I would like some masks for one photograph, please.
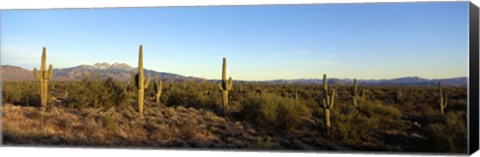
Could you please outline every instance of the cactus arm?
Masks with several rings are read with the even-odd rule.
[[[156,99],[157,105],[160,105],[160,97],[162,93],[162,83],[163,85],[161,78],[160,80],[158,73],[155,78],[155,82],[154,80],[155,85],[154,87],[156,92],[155,95],[156,95]]]
[[[227,90],[232,90],[233,88],[233,81],[231,77],[229,77],[228,84],[227,82],[228,88]]]
[[[327,99],[322,99],[323,104],[323,108],[326,109],[327,109]]]
[[[365,97],[365,91],[366,90],[362,89],[362,93],[361,100],[364,101]]]
[[[144,86],[145,89],[147,89],[149,85],[150,81],[150,74],[147,74]]]
[[[154,82],[158,83],[159,79],[159,75],[157,73],[154,79]]]
[[[162,91],[162,82],[161,80],[157,86],[157,94],[160,95],[161,95]]]
[[[222,83],[219,83],[218,86],[220,90],[224,90],[222,86]]]
[[[49,66],[47,78],[46,79],[50,80],[52,76],[53,72],[53,67],[51,63]]]
[[[34,71],[34,77],[38,80],[40,80],[40,78],[37,68],[34,68],[33,73]]]
[[[448,96],[445,92],[444,103],[444,108],[446,108],[448,104]]]
[[[161,95],[162,83],[161,78],[160,80],[158,73],[155,78],[155,85],[156,89],[155,89],[158,95],[159,92]]]
[[[334,105],[335,95],[335,89],[332,89],[332,94],[331,92],[330,100],[329,109],[332,109]]]

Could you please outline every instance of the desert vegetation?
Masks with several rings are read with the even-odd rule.
[[[149,74],[144,80],[143,65],[143,47],[140,45],[138,70],[132,70],[132,79],[127,81],[119,81],[114,78],[102,79],[87,77],[80,81],[51,81],[47,85],[42,81],[14,81],[2,82],[2,131],[4,144],[79,146],[155,147],[259,149],[320,150],[360,150],[465,153],[467,148],[466,114],[467,96],[467,87],[455,86],[404,86],[359,86],[356,80],[349,86],[328,84],[327,74],[323,76],[323,84],[266,84],[250,82],[233,82],[231,77],[227,79],[225,57],[223,60],[221,80],[176,80],[162,79],[156,76],[151,87]],[[42,57],[42,68],[37,78],[51,78],[52,70],[45,71],[45,48]]]

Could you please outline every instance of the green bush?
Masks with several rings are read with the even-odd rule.
[[[351,144],[357,144],[366,142],[370,142],[374,140],[374,137],[379,126],[377,122],[360,113],[357,109],[353,109],[345,114],[341,113],[334,116],[333,126],[334,130],[336,130],[342,141]]]
[[[37,82],[21,81],[17,82],[2,82],[2,103],[10,103],[15,105],[28,106],[39,106],[40,104],[39,91]]]
[[[364,103],[364,105],[360,106],[359,111],[365,116],[371,119],[376,122],[380,125],[382,129],[402,129],[404,128],[402,120],[402,112],[397,108],[392,105],[385,105],[380,101],[376,100],[374,101],[369,101]]]
[[[426,133],[428,140],[428,144],[424,145],[430,149],[434,151],[442,151],[455,152],[457,153],[462,152],[466,152],[467,144],[467,135],[466,124],[465,119],[462,114],[457,114],[450,112],[448,112],[443,119],[443,121],[439,123],[434,123],[429,125],[427,129],[427,133]]]
[[[380,101],[365,101],[358,109],[352,105],[339,104],[337,109],[333,109],[332,119],[333,127],[337,134],[343,142],[355,145],[360,145],[364,144],[369,145],[381,145],[382,139],[379,139],[379,134],[386,130],[394,130],[405,131],[406,128],[403,122],[401,111],[392,105],[385,105]]]
[[[67,106],[73,108],[82,108],[86,107],[103,108],[108,108],[112,107],[125,105],[129,104],[131,98],[129,95],[129,91],[127,91],[124,85],[118,82],[111,78],[109,78],[103,81],[98,81],[86,78],[82,82],[78,82],[74,87],[75,89],[71,91],[67,100]]]
[[[311,110],[302,103],[300,102],[295,103],[292,98],[287,98],[272,94],[266,93],[260,94],[248,94],[242,103],[243,107],[241,110],[242,115],[244,115],[244,119],[256,125],[261,126],[269,127],[270,125],[281,130],[279,131],[287,131],[296,127],[300,125],[303,121],[303,119],[309,119],[311,115]]]
[[[220,91],[214,88],[214,84],[202,82],[196,84],[189,81],[186,81],[178,85],[178,84],[168,88],[170,89],[165,93],[166,101],[166,106],[176,106],[181,105],[187,107],[199,108],[203,108],[215,110],[219,110],[221,105],[220,104],[221,98]]]

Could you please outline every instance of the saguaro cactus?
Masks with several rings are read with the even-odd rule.
[[[361,102],[362,100],[363,102],[365,95],[365,91],[366,90],[362,89],[361,97],[360,95],[360,91],[359,93],[358,88],[357,79],[354,79],[353,85],[351,89],[351,92],[354,106],[359,107],[358,100],[359,98]]]
[[[40,93],[41,101],[42,111],[45,111],[47,103],[48,85],[48,81],[51,79],[53,71],[52,66],[52,64],[50,64],[48,70],[46,68],[46,49],[47,48],[43,47],[42,58],[41,63],[41,67],[39,72],[35,67],[33,71],[36,79],[39,80],[40,88]]]
[[[402,88],[398,88],[396,92],[396,103],[398,104],[402,104],[405,100],[405,96],[402,90],[400,89]]]
[[[323,97],[321,101],[322,104],[324,109],[325,123],[326,128],[328,133],[330,133],[331,124],[330,115],[330,111],[333,107],[334,106],[335,94],[335,89],[333,88],[328,88],[327,78],[326,74],[324,74],[323,79],[324,84],[323,85]]]
[[[138,108],[141,118],[143,118],[143,114],[144,96],[144,90],[149,87],[148,86],[150,81],[150,76],[148,73],[145,80],[144,80],[143,61],[143,45],[140,45],[139,52],[139,60],[138,71],[136,75],[135,76],[135,85],[137,88]]]
[[[440,111],[442,115],[444,114],[444,110],[447,106],[448,102],[448,96],[446,92],[444,95],[440,82],[438,82],[439,98],[439,103]]]
[[[223,58],[222,75],[222,82],[218,85],[220,89],[221,90],[222,90],[223,110],[224,114],[228,108],[228,91],[232,90],[233,85],[232,87],[233,82],[231,76],[227,81],[226,74],[226,58]]]
[[[295,105],[298,101],[299,97],[297,90],[295,90],[294,95],[294,99]]]
[[[156,101],[157,105],[160,105],[160,97],[162,93],[162,81],[159,76],[158,73],[155,78],[155,87],[154,85],[155,90],[156,94],[155,92]]]

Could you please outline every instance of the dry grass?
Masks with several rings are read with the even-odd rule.
[[[41,112],[38,108],[17,106],[10,104],[6,104],[2,106],[3,116],[3,126],[4,144],[29,145],[72,146],[89,147],[87,146],[116,147],[139,147],[146,148],[165,147],[188,148],[227,148],[266,149],[309,149],[313,150],[336,149],[347,149],[338,147],[319,138],[311,138],[307,141],[300,133],[298,137],[288,136],[280,136],[270,137],[265,141],[265,133],[261,133],[246,122],[234,121],[228,118],[220,117],[209,110],[188,108],[182,106],[174,107],[148,107],[144,112],[144,119],[140,119],[138,114],[134,108],[130,107],[103,109],[88,108],[82,109],[74,109],[58,107],[49,108],[46,112]]]
[[[228,132],[224,129],[237,130],[243,135],[243,126],[226,120],[209,111],[192,109],[192,108],[187,109],[183,107],[154,108],[146,109],[145,119],[140,119],[133,108],[114,109],[112,108],[105,110],[89,108],[89,109],[76,110],[64,108],[51,108],[45,112],[41,112],[37,108],[29,107],[21,107],[7,104],[2,107],[3,113],[3,130],[5,144],[58,145],[95,146],[134,146],[147,147],[158,146],[167,147],[171,146],[198,147],[211,147],[214,145],[225,145],[221,133]]]

